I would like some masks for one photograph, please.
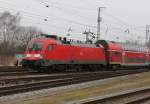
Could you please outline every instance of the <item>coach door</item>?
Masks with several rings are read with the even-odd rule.
[[[120,64],[121,60],[121,52],[117,50],[113,50],[115,51],[111,51],[110,58],[110,62],[113,64]]]

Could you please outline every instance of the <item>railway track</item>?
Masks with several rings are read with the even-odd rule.
[[[120,94],[109,97],[103,98],[97,100],[89,101],[82,103],[80,104],[142,104],[148,101],[150,101],[150,87],[148,88],[144,88],[138,89],[131,91],[127,92],[127,91]]]
[[[84,72],[68,73],[64,73],[56,74],[56,73],[41,75],[26,76],[12,77],[8,77],[1,79],[0,78],[0,82],[3,82],[7,84],[5,85],[1,86],[0,89],[0,96],[10,95],[13,94],[30,91],[43,89],[46,88],[51,88],[55,87],[69,85],[84,82],[95,80],[103,79],[105,78],[109,78],[113,77],[126,75],[131,74],[132,74],[149,71],[149,70],[144,69],[142,70],[126,70],[112,71],[108,71],[90,72]],[[8,83],[12,82],[14,84],[8,84]],[[24,82],[22,83],[17,83],[19,82]]]
[[[25,75],[36,75],[41,73],[37,73],[35,71],[16,71],[16,72],[0,72],[0,79],[1,77],[5,77],[6,76],[7,77],[7,76],[25,76]],[[41,74],[42,74],[42,73]]]
[[[15,71],[19,72],[17,71],[23,71],[25,69],[22,69],[22,67],[9,66],[0,66],[0,72],[17,72]]]

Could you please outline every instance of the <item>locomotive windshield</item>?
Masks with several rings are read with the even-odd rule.
[[[43,44],[42,42],[32,42],[34,43],[30,43],[28,47],[28,51],[30,52],[31,51],[41,51]]]

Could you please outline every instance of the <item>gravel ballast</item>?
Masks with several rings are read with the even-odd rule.
[[[0,104],[67,104],[65,103],[72,104],[70,103],[74,104],[86,101],[92,99],[94,99],[107,96],[112,96],[115,94],[127,91],[131,91],[137,89],[150,86],[150,72],[145,72],[140,74],[128,75],[119,77],[111,78],[100,80],[88,82],[80,84],[68,85],[68,86],[53,88],[49,89],[45,89],[37,91],[27,92],[28,93],[17,94],[9,96],[0,97]]]

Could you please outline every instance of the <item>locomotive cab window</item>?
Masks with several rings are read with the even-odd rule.
[[[28,49],[29,53],[31,51],[41,51],[43,46],[43,43],[41,42],[32,42],[34,43],[30,43]]]
[[[49,51],[53,49],[53,46],[49,44],[47,48],[48,52]]]

